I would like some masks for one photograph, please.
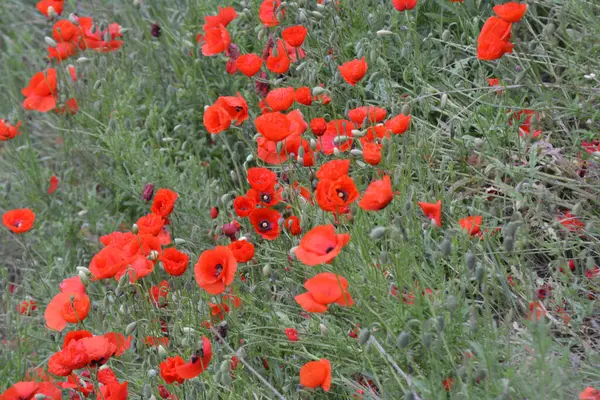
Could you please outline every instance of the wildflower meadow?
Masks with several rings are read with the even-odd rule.
[[[259,0],[1,0],[0,13],[0,400],[167,399],[565,399],[600,400],[600,51],[600,3],[596,0]]]

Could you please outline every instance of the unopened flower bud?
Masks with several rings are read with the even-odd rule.
[[[157,260],[159,256],[159,252],[155,250],[151,250],[148,256],[148,260],[155,261]]]
[[[49,6],[47,9],[47,14],[49,18],[53,20],[57,15],[55,8],[53,6]]]
[[[132,227],[132,233],[134,234],[138,234],[139,230],[139,228],[137,224],[133,224]]]
[[[452,248],[450,240],[449,241],[446,237],[442,242],[440,246],[440,250],[442,254],[446,257],[450,256],[452,251]]]
[[[270,275],[272,271],[270,264],[265,264],[267,265],[263,266],[262,271],[263,275],[267,276],[271,276]]]
[[[376,32],[377,36],[381,37],[394,35],[395,34],[391,31],[387,30],[379,30]]]
[[[376,240],[381,238],[385,235],[386,231],[386,227],[379,226],[374,228],[373,228],[370,233],[370,238]]]
[[[153,184],[149,183],[148,183],[144,186],[142,194],[142,199],[145,201],[149,201],[152,199],[154,192],[155,187]]]
[[[433,334],[427,332],[425,333],[424,333],[421,339],[423,345],[426,349],[430,349],[433,343],[434,339]]]
[[[360,345],[363,345],[367,343],[367,342],[370,338],[371,334],[370,330],[365,328],[361,330],[358,336],[358,341]]]
[[[400,348],[404,348],[408,346],[410,341],[410,334],[407,332],[401,332],[398,337],[397,340],[397,346]]]
[[[132,322],[126,326],[125,334],[128,335],[129,335],[134,332],[137,327],[137,321],[133,321],[135,322]]]
[[[328,327],[322,323],[319,326],[321,335],[323,336],[327,336],[328,332]]]
[[[52,47],[56,47],[57,45],[56,41],[53,39],[47,36],[44,39],[47,44]]]
[[[165,348],[161,345],[159,345],[157,350],[158,352],[159,357],[163,359],[168,357],[168,354]]]

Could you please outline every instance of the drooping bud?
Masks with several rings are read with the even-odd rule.
[[[150,201],[152,198],[154,194],[155,187],[153,184],[149,183],[144,186],[142,194],[142,199],[145,201]]]
[[[370,238],[376,240],[381,238],[385,235],[386,231],[386,227],[379,226],[374,228],[373,228],[370,233]]]
[[[409,345],[410,339],[410,334],[407,332],[401,332],[398,337],[397,342],[397,346],[400,348],[405,348]]]
[[[370,330],[365,328],[361,330],[358,336],[358,341],[360,345],[363,345],[367,343],[371,336],[371,334]]]

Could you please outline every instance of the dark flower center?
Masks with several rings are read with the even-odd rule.
[[[266,203],[270,203],[272,199],[271,195],[267,193],[263,193],[261,196],[261,198],[262,202]]]
[[[336,248],[333,246],[329,246],[326,250],[326,252],[327,254],[334,250]]]
[[[263,232],[267,231],[271,229],[271,225],[269,221],[261,221],[259,224],[259,230]]]
[[[13,222],[13,226],[17,227],[17,228],[21,226],[22,225],[22,221],[20,220],[16,220]]]
[[[238,113],[239,112],[243,110],[243,107],[241,106],[236,106],[235,109]]]
[[[217,277],[218,278],[223,270],[223,268],[222,264],[217,264],[215,267],[215,277]]]
[[[346,201],[348,197],[348,193],[347,192],[343,190],[337,189],[337,193],[338,197],[344,201]]]

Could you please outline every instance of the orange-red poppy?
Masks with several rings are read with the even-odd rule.
[[[261,57],[256,54],[245,54],[240,56],[235,60],[235,65],[238,70],[248,77],[251,77],[257,74],[260,70],[262,66],[263,61]]]
[[[33,400],[39,397],[42,398],[54,400],[62,400],[62,395],[61,391],[53,382],[45,382],[23,381],[22,382],[18,382],[11,386],[2,393],[0,395],[0,400]]]
[[[368,123],[380,122],[385,119],[387,115],[387,111],[383,108],[378,107],[374,106],[362,106],[348,111],[348,115],[349,119],[359,126],[362,126],[366,119]]]
[[[190,362],[184,364],[176,367],[176,371],[179,376],[184,379],[191,379],[201,374],[208,366],[212,357],[212,345],[207,337],[202,336],[202,342],[200,347],[191,358]]]
[[[295,99],[295,93],[294,88],[290,87],[285,88],[279,88],[271,90],[265,98],[264,101],[272,111],[285,111],[291,107]]]
[[[343,247],[347,245],[350,240],[350,235],[346,233],[342,234],[336,234],[333,225],[321,225],[313,228],[304,235],[294,253],[298,260],[309,266],[313,266],[331,262],[340,252]]]
[[[35,221],[36,216],[34,212],[27,208],[17,209],[10,210],[4,213],[2,217],[2,222],[4,226],[13,232],[18,234],[26,232],[32,229]]]
[[[410,115],[399,114],[385,122],[385,127],[389,130],[394,134],[403,134],[408,128],[410,124],[411,119]]]
[[[160,215],[151,213],[139,218],[136,223],[139,230],[139,234],[149,234],[155,236],[159,234],[161,230],[165,223],[164,218]]]
[[[55,47],[50,46],[47,48],[48,52],[48,58],[51,60],[56,59],[58,63],[60,63],[70,57],[76,54],[77,50],[77,46],[75,44],[68,42],[61,42],[57,43]]]
[[[307,34],[307,30],[304,26],[300,25],[290,26],[282,30],[282,36],[287,44],[293,47],[300,47],[303,43]]]
[[[204,32],[202,50],[202,54],[205,56],[210,56],[224,52],[228,49],[231,43],[231,38],[229,33],[225,27],[221,23],[221,25],[209,29]]]
[[[266,65],[269,70],[274,73],[281,74],[286,73],[289,69],[291,62],[291,60],[284,42],[281,40],[277,40],[276,47],[269,50],[269,55],[266,61]]]
[[[486,60],[494,60],[500,58],[506,53],[511,53],[514,46],[509,40],[511,35],[511,23],[505,21],[499,18],[491,16],[487,19],[479,35],[478,40],[477,55],[479,59]]]
[[[263,0],[260,6],[259,11],[259,17],[264,26],[269,27],[273,27],[278,25],[280,21],[277,18],[276,12],[277,8],[281,5],[281,0]],[[286,11],[283,8],[279,11],[281,12],[282,19]]]
[[[294,236],[296,236],[302,233],[302,229],[300,223],[300,219],[296,216],[291,216],[285,219],[284,225],[287,231]]]
[[[441,223],[442,203],[440,199],[435,203],[418,202],[418,204],[427,218],[434,221],[438,227],[441,227]]]
[[[224,246],[218,246],[213,249],[203,251],[194,267],[194,272],[197,284],[210,294],[219,294],[225,291],[226,287],[232,284],[235,277],[235,273],[237,269],[237,263],[230,249]]]
[[[57,189],[59,182],[59,181],[57,177],[53,175],[53,177],[52,175],[49,182],[49,186],[47,190],[47,193],[50,194],[55,193],[53,192]]]
[[[380,180],[373,181],[367,188],[358,204],[361,209],[371,211],[378,211],[386,207],[393,199],[394,194],[392,188],[391,180],[389,176],[386,175]]]
[[[311,91],[309,87],[300,87],[295,90],[294,97],[296,102],[303,105],[310,106],[312,103],[312,96]]]
[[[228,114],[231,120],[236,122],[237,126],[241,125],[248,117],[248,107],[247,103],[238,91],[237,96],[222,96],[218,98],[214,105],[223,108]]]
[[[487,79],[489,86],[493,87],[494,86],[498,86],[499,84],[499,78],[487,78]]]
[[[233,7],[227,7],[223,8],[218,6],[219,13],[215,16],[204,16],[205,23],[202,30],[206,31],[212,28],[218,27],[220,25],[227,27],[230,22],[237,18],[237,13]]]
[[[410,10],[416,7],[417,3],[417,0],[392,0],[392,4],[395,9],[399,11],[403,11]]]
[[[164,280],[157,285],[153,285],[149,290],[149,292],[151,303],[157,307],[162,307],[166,306],[167,302],[167,298],[170,288],[168,281]]]
[[[352,203],[359,197],[359,193],[353,180],[349,176],[345,175],[333,180],[324,179],[318,182],[315,194],[319,207],[325,211],[337,213],[345,213],[348,206]]]
[[[179,384],[183,383],[185,379],[179,376],[177,372],[177,367],[181,366],[185,364],[185,360],[180,356],[178,355],[173,357],[169,357],[159,364],[159,369],[160,375],[167,384],[171,384],[175,382],[179,383]]]
[[[328,359],[323,358],[318,361],[312,361],[305,364],[300,370],[300,384],[303,386],[314,389],[320,387],[327,392],[330,390],[331,382],[331,365]]]
[[[46,308],[44,315],[47,327],[52,330],[61,331],[66,327],[67,323],[77,323],[84,320],[87,316],[91,305],[89,297],[85,293],[77,292],[60,292],[52,299]]]
[[[281,214],[275,210],[267,208],[257,208],[251,212],[249,218],[256,232],[265,239],[270,240],[276,239],[280,235],[279,221]]]
[[[254,245],[250,242],[246,240],[236,240],[228,245],[228,246],[237,262],[244,263],[249,261],[253,258],[255,253],[255,249]]]
[[[284,332],[289,341],[294,342],[299,341],[298,332],[296,329],[292,328],[286,328]]]
[[[310,125],[311,130],[315,136],[320,136],[324,135],[327,129],[327,123],[325,119],[323,118],[315,118],[311,120]]]
[[[295,297],[296,302],[307,312],[322,313],[326,312],[329,305],[335,303],[350,308],[353,304],[353,300],[347,290],[348,286],[348,282],[344,277],[328,272],[318,274],[305,282],[304,287],[309,291]]]
[[[336,159],[327,162],[322,165],[316,173],[317,179],[322,180],[335,180],[343,176],[348,175],[351,161],[348,159],[344,160]]]
[[[64,0],[43,0],[36,3],[36,7],[41,13],[47,17],[52,17],[49,14],[49,9],[51,6],[54,11],[55,15],[61,16],[64,5]]]
[[[37,307],[37,302],[34,300],[25,300],[27,301],[22,301],[17,307],[18,312],[22,315],[24,315],[28,316],[39,307]]]
[[[278,165],[288,160],[286,149],[282,148],[277,152],[277,142],[269,140],[261,136],[257,138],[257,144],[258,158],[267,163],[274,165]]]
[[[277,175],[272,171],[266,168],[258,167],[253,167],[248,169],[247,174],[247,178],[248,182],[252,188],[261,191],[268,190],[272,190],[274,186],[277,182]]]
[[[298,136],[298,137],[308,129],[308,125],[304,119],[303,115],[301,111],[297,109],[291,111],[287,114],[287,118],[290,123],[290,129],[291,135]]]
[[[493,9],[494,13],[503,20],[507,22],[512,23],[519,22],[522,18],[527,10],[528,6],[525,4],[514,2],[509,2],[504,4],[494,6]]]
[[[291,123],[287,116],[279,112],[273,112],[261,115],[256,118],[254,122],[259,133],[268,140],[276,142],[284,139],[291,134]]]
[[[482,221],[482,216],[469,216],[459,220],[459,223],[463,230],[464,230],[472,236],[474,235],[481,234],[481,230],[480,229]]]
[[[223,107],[216,105],[212,105],[207,108],[204,113],[203,118],[203,122],[205,127],[209,133],[213,134],[217,134],[229,128],[232,122],[232,120],[229,114]]]
[[[249,216],[251,212],[255,209],[257,204],[255,200],[246,196],[237,196],[234,200],[233,206],[236,213],[239,217],[245,217]]]
[[[89,265],[89,268],[94,279],[100,280],[114,277],[118,272],[126,266],[130,259],[127,253],[120,247],[114,244],[110,244],[99,251],[92,259]]]
[[[559,223],[566,228],[571,232],[578,232],[582,230],[585,226],[583,222],[569,211],[565,211],[562,215],[558,220]]]
[[[32,77],[27,87],[21,90],[21,92],[26,98],[23,103],[23,107],[28,110],[35,110],[41,112],[48,112],[56,107],[56,99],[57,95],[56,88],[56,78],[57,76],[55,68],[49,68],[44,72],[38,72]]]
[[[587,386],[579,395],[579,400],[600,400],[600,391],[592,387]]]
[[[21,134],[19,128],[23,122],[20,121],[14,126],[7,122],[3,119],[0,119],[0,141],[4,141],[12,139]]]
[[[364,77],[367,71],[368,67],[364,57],[360,59],[355,59],[345,63],[338,68],[344,80],[351,85],[354,86]]]
[[[176,201],[179,197],[177,193],[169,189],[165,188],[160,188],[156,193],[154,197],[151,209],[151,212],[156,215],[163,217],[168,217],[173,210]]]
[[[107,400],[128,400],[128,386],[129,382],[120,383],[118,380],[108,382],[108,383],[100,387],[100,398]]]
[[[363,144],[363,157],[364,161],[371,165],[377,165],[381,162],[382,158],[381,149],[382,151],[382,145],[377,143],[372,143],[368,142]]]
[[[189,256],[186,254],[179,251],[176,248],[172,247],[164,250],[160,258],[164,268],[167,273],[172,276],[179,276],[183,274],[186,270],[189,262]]]

